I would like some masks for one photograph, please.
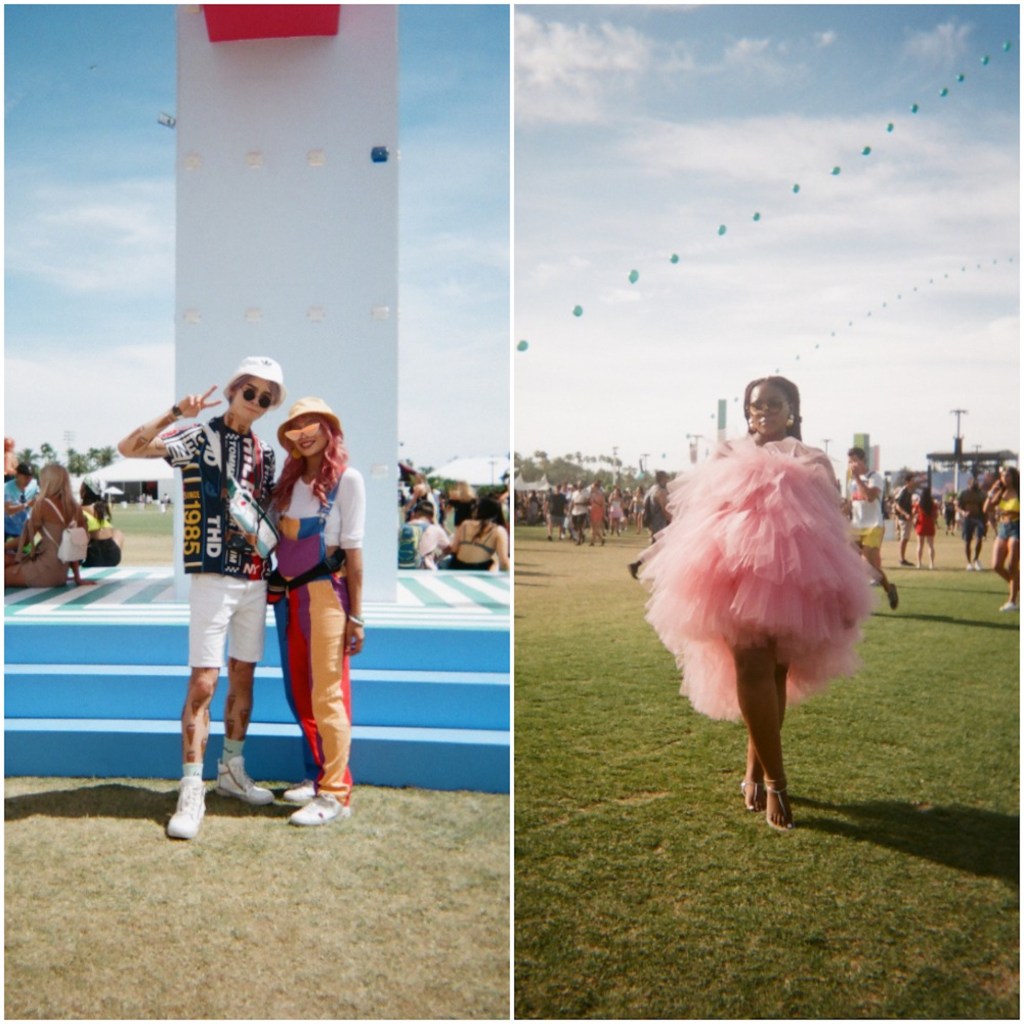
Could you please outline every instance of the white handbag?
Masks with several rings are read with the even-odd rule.
[[[88,531],[83,527],[74,524],[64,527],[60,541],[57,546],[57,556],[60,562],[67,564],[84,560],[88,550]],[[60,516],[60,511],[56,505],[50,498],[46,499]],[[56,543],[44,526],[44,531],[52,542]]]

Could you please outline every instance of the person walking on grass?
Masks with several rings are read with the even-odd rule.
[[[581,481],[577,483],[573,493],[570,506],[572,523],[573,539],[577,545],[582,545],[585,539],[586,525],[590,517],[590,501],[591,491],[589,487],[584,487]]]
[[[607,502],[600,479],[596,479],[590,489],[589,512],[591,531],[590,547],[599,541],[602,546],[606,543],[604,534]]]
[[[360,472],[349,465],[340,419],[322,399],[311,397],[298,400],[278,430],[279,441],[289,453],[271,504],[279,519],[278,570],[271,580],[271,599],[275,614],[286,696],[305,738],[306,779],[283,794],[286,801],[305,805],[289,817],[296,826],[319,826],[351,814],[352,777],[349,765],[352,737],[350,657],[361,652],[364,640],[362,612],[363,570],[362,544],[365,527],[365,484]]]
[[[229,407],[221,417],[175,429],[178,419],[192,419],[222,402],[209,399],[217,387],[183,398],[169,410],[132,432],[117,445],[126,457],[161,458],[182,471],[184,521],[183,544],[184,570],[190,576],[189,683],[182,715],[182,773],[177,808],[166,829],[169,838],[193,839],[198,833],[205,812],[204,757],[210,730],[210,707],[224,661],[225,645],[229,642],[228,679],[223,750],[217,771],[216,793],[254,805],[270,804],[274,798],[270,790],[257,786],[245,771],[243,748],[252,711],[254,670],[263,655],[269,551],[231,515],[231,492],[236,489],[247,491],[260,509],[267,509],[274,482],[275,459],[273,448],[257,438],[251,427],[270,409],[280,405],[286,395],[279,363],[265,357],[248,357],[240,365],[223,391]]]
[[[860,560],[851,545],[830,460],[824,453],[801,442],[800,395],[794,383],[775,375],[750,382],[743,397],[748,437],[718,445],[712,458],[681,475],[672,485],[669,502],[671,520],[642,558],[640,577],[650,588],[646,617],[683,669],[682,690],[697,711],[716,719],[743,720],[747,729],[746,771],[740,786],[747,811],[764,812],[769,827],[784,832],[794,825],[783,758],[781,731],[787,707],[825,688],[829,679],[855,670],[859,624],[871,614],[871,591]]]
[[[956,505],[961,517],[961,534],[965,544],[966,571],[981,571],[980,554],[987,531],[986,515],[984,511],[985,495],[976,476],[972,475],[969,479],[969,485],[957,495]],[[972,558],[972,539],[975,544]]]
[[[933,498],[931,488],[925,487],[919,496],[914,496],[912,517],[914,529],[917,536],[917,556],[916,565],[918,569],[922,568],[923,547],[927,544],[929,553],[929,566],[930,570],[935,570],[935,546],[934,542],[938,512],[938,507]]]
[[[1019,611],[1019,527],[1020,511],[1019,488],[1019,471],[1014,467],[1007,466],[1002,469],[998,480],[986,497],[985,512],[992,511],[998,516],[997,535],[993,550],[992,563],[993,570],[1009,584],[1009,599],[999,610],[1003,612]]]
[[[907,559],[906,554],[914,522],[914,505],[916,496],[914,489],[915,479],[913,473],[907,473],[902,486],[894,493],[891,509],[895,522],[897,535],[899,542],[899,557],[901,566],[909,566],[913,564]]]
[[[651,544],[654,544],[659,534],[671,520],[672,516],[669,506],[668,473],[662,470],[656,471],[655,482],[646,493],[641,502],[642,519],[649,531]],[[628,564],[628,570],[633,578],[637,579],[643,556],[639,559]]]
[[[884,521],[882,509],[882,495],[884,487],[884,479],[881,474],[868,469],[865,450],[859,447],[852,447],[847,453],[850,478],[849,506],[855,544],[874,579],[879,583],[887,595],[890,607],[893,611],[898,607],[899,599],[896,585],[888,580],[881,563],[881,547],[884,535]]]

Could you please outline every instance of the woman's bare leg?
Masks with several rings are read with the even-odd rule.
[[[778,664],[774,644],[756,648],[738,649],[733,651],[737,675],[737,691],[739,706],[748,730],[751,745],[764,774],[765,784],[777,790],[784,790],[786,784],[781,741],[781,727],[785,712],[784,667]],[[769,823],[784,828],[793,821],[787,807],[775,794],[768,792],[766,796],[766,817]],[[781,675],[782,687],[778,684]]]

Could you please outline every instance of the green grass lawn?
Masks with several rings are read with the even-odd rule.
[[[992,572],[964,572],[960,542],[940,536],[937,571],[892,568],[898,548],[887,541],[883,563],[902,593],[897,613],[882,605],[866,627],[860,673],[790,712],[783,735],[797,830],[780,836],[743,808],[738,784],[743,773],[745,729],[699,716],[679,694],[676,665],[642,617],[646,592],[625,571],[644,543],[633,535],[593,548],[546,541],[543,529],[517,529],[515,541],[515,976],[517,1016],[531,1018],[789,1018],[1018,1018],[1019,617],[998,612],[1007,588]]]
[[[505,795],[356,786],[352,819],[320,828],[297,829],[286,822],[294,808],[279,801],[258,809],[209,793],[201,834],[191,843],[167,840],[164,829],[175,806],[177,782],[163,780],[9,778],[5,784],[5,1019],[228,1019],[505,1019],[509,1005],[509,798]]]
[[[171,565],[173,560],[173,512],[169,505],[165,513],[160,513],[157,506],[143,506],[132,504],[125,508],[115,504],[112,510],[112,521],[115,527],[124,534],[124,545],[122,551],[122,565]]]

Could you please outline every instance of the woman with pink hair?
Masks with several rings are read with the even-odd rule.
[[[361,473],[349,466],[340,420],[321,398],[302,398],[292,407],[277,436],[289,453],[273,496],[272,507],[278,521],[277,573],[270,579],[268,600],[274,605],[286,695],[305,737],[306,779],[283,794],[286,801],[304,805],[289,818],[294,825],[315,826],[349,816],[352,779],[349,764],[352,729],[350,675],[350,656],[361,652],[364,636],[361,612],[363,564],[361,549],[365,518],[365,488]]]

